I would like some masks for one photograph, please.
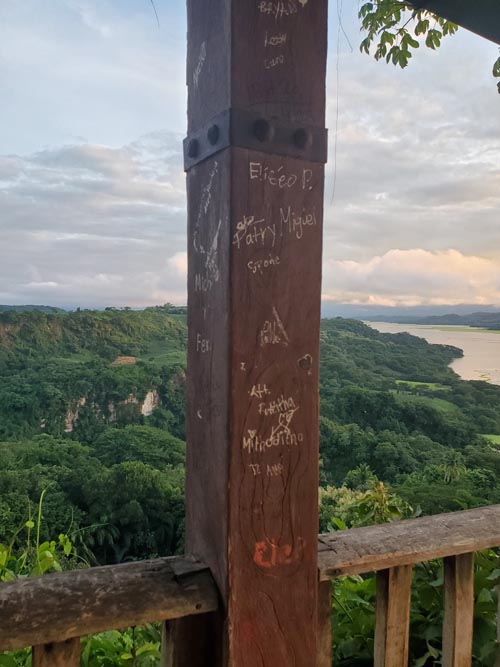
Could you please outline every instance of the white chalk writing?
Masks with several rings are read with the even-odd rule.
[[[264,42],[265,47],[271,47],[282,46],[286,44],[288,37],[287,33],[281,33],[270,35],[266,31]]]
[[[297,13],[298,9],[295,0],[272,1],[264,0],[259,0],[258,5],[258,9],[260,13],[271,15],[277,20],[284,18]]]
[[[195,292],[207,292],[211,290],[213,285],[213,280],[206,275],[197,273],[195,276]]]
[[[268,258],[256,260],[250,260],[247,264],[248,268],[252,274],[257,274],[264,275],[265,270],[280,264],[280,257],[269,254]]]
[[[268,449],[275,447],[287,447],[297,446],[304,441],[304,437],[302,433],[298,433],[281,431],[266,438],[261,437],[255,430],[248,430],[248,435],[243,437],[243,450],[244,450],[250,453],[255,452],[260,453],[264,452]]]
[[[293,235],[298,239],[303,238],[304,227],[311,226],[317,226],[317,222],[316,213],[314,208],[310,211],[303,210],[301,213],[296,213],[290,206],[286,209],[280,208],[280,218],[281,226],[287,228],[289,233]]]
[[[260,415],[269,416],[285,412],[296,409],[296,407],[293,397],[286,398],[282,395],[275,400],[271,400],[268,404],[263,402],[259,404],[259,408],[258,411]]]
[[[264,61],[264,65],[266,69],[274,69],[274,68],[284,64],[285,62],[285,56],[282,54],[279,55],[269,59],[265,59]]]
[[[287,346],[289,342],[289,338],[279,315],[275,307],[273,307],[273,312],[274,320],[266,320],[260,332],[260,344],[262,347],[266,345],[275,345],[282,344]]]
[[[281,476],[284,472],[284,466],[281,462],[277,464],[267,465],[266,468],[266,472],[267,476],[274,477]]]
[[[194,230],[193,239],[193,246],[196,252],[203,254],[207,254],[207,251],[200,241],[199,237],[200,225],[203,216],[207,214],[212,198],[212,191],[216,175],[217,175],[219,166],[217,161],[215,161],[209,176],[207,184],[202,190],[199,208]]]
[[[254,385],[249,393],[251,397],[255,397],[261,399],[265,397],[266,396],[270,395],[270,392],[266,384],[256,384],[258,385]]]
[[[202,337],[201,333],[197,333],[196,340],[196,351],[199,353],[204,354],[209,352],[210,350],[210,340]]]
[[[278,238],[288,235],[300,241],[303,237],[305,228],[318,226],[318,222],[316,214],[316,209],[296,211],[290,206],[286,208],[280,208],[279,213],[280,219],[278,224],[263,218],[258,219],[254,216],[244,216],[242,221],[237,223],[232,243],[239,250],[243,247],[275,247]],[[280,264],[280,257],[269,254],[269,257],[262,260],[250,260],[247,265],[248,269],[254,274],[258,272],[262,275],[265,270]]]
[[[200,77],[204,64],[206,60],[207,54],[206,42],[203,42],[201,46],[198,61],[193,73],[193,83],[195,87],[198,87]]]
[[[236,245],[239,250],[244,243],[246,246],[257,245],[263,246],[269,244],[274,247],[276,239],[276,224],[267,225],[264,219],[257,219],[253,216],[244,216],[243,220],[238,222],[236,228],[237,230],[233,237],[233,245]]]
[[[288,173],[283,165],[276,169],[273,169],[261,162],[255,162],[251,161],[249,164],[249,175],[250,181],[256,180],[260,182],[264,182],[279,189],[291,189],[297,184],[304,190],[312,190],[312,186],[311,182],[313,177],[313,171],[308,168],[304,168],[300,173]]]
[[[281,462],[277,464],[267,465],[265,467],[266,475],[269,477],[276,477],[282,475],[284,472],[284,466]],[[262,474],[262,466],[259,464],[250,464],[248,466],[251,470],[254,476],[258,476]]]

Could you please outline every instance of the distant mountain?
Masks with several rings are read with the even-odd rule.
[[[378,321],[393,322],[403,324],[410,324],[434,326],[464,326],[494,330],[500,330],[500,313],[496,312],[475,312],[465,315],[458,315],[455,313],[451,313],[443,315],[434,315],[425,317],[407,316],[402,317],[395,315],[390,317],[380,316],[376,318],[364,318],[368,321]]]
[[[327,301],[322,303],[322,313],[324,317],[341,317],[372,321],[382,321],[408,324],[413,323],[420,323],[421,318],[438,317],[470,317],[488,314],[494,315],[500,320],[500,307],[492,305],[479,306],[475,304],[468,304],[436,306],[429,305],[409,307],[386,307],[365,305],[339,304]],[[457,324],[454,320],[451,324]]]
[[[67,312],[65,310],[57,307],[42,305],[0,305],[0,311],[30,312],[36,311],[51,314]]]

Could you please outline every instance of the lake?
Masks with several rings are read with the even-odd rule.
[[[424,339],[431,344],[444,344],[454,346],[464,350],[464,357],[453,361],[450,366],[459,376],[466,380],[481,380],[500,385],[500,333],[490,332],[486,330],[460,326],[443,326],[409,325],[381,322],[365,322],[382,333],[397,333],[406,332]]]

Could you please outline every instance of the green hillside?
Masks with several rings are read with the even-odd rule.
[[[0,305],[0,311],[27,312],[34,312],[32,311],[47,313],[60,313],[65,312],[63,309],[51,306],[39,305]]]
[[[182,548],[185,415],[186,310],[168,306],[134,310],[79,311],[70,313],[0,312],[0,542],[7,542],[26,518],[28,500],[36,504],[43,489],[47,488],[44,513],[48,535],[72,529],[98,562],[116,562],[124,559],[172,553]],[[500,501],[500,455],[494,434],[500,434],[500,387],[480,382],[463,382],[447,366],[462,351],[447,346],[433,346],[407,334],[382,334],[358,321],[341,319],[323,320],[321,331],[321,484],[326,488],[361,490],[380,479],[407,505],[429,513]],[[322,514],[322,529],[331,528],[331,512],[342,511],[329,495],[334,508]]]

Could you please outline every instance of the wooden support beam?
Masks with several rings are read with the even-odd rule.
[[[469,667],[472,663],[473,623],[474,611],[474,553],[469,553],[458,556],[446,558],[444,562],[444,580],[445,610],[443,630],[443,658],[442,663],[443,667]]]
[[[32,651],[32,667],[80,667],[81,645],[79,637],[61,642],[35,646]]]
[[[212,578],[205,566],[182,558],[174,558],[123,564],[47,575],[42,577],[0,584],[0,651],[15,650],[29,646],[63,641],[67,639],[168,619],[207,613],[218,608],[217,592]]]
[[[388,524],[353,529],[319,536],[319,567],[321,580],[330,579],[345,575],[357,574],[391,568],[396,565],[415,564],[420,562],[473,552],[500,546],[500,504],[476,509],[400,521]]]
[[[327,0],[188,0],[188,136],[186,142],[188,205],[188,417],[186,503],[187,552],[209,564],[220,589],[224,610],[223,663],[233,667],[310,666],[317,646],[317,597],[318,373],[325,131],[325,91]]]
[[[409,632],[412,572],[412,566],[401,566],[377,572],[375,647],[374,652],[374,667],[407,667],[409,650]]]
[[[318,621],[318,654],[317,667],[332,667],[332,585],[330,581],[320,583],[319,588]]]
[[[410,0],[416,9],[427,9],[477,34],[500,45],[500,7],[497,0],[456,0]]]

